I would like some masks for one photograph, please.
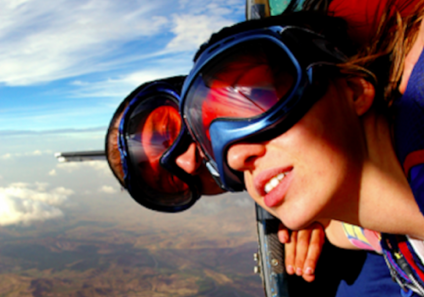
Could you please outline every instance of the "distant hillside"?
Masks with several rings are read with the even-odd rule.
[[[252,255],[257,249],[255,228],[252,203],[240,196],[221,196],[207,199],[188,212],[180,215],[165,215],[146,211],[141,208],[123,209],[111,202],[105,203],[101,212],[88,211],[83,214],[79,212],[68,213],[66,219],[34,224],[30,226],[13,226],[0,228],[0,296],[53,296],[57,297],[110,296],[135,296],[158,297],[179,296],[254,297],[263,296],[263,290],[259,276],[253,273],[254,264]]]

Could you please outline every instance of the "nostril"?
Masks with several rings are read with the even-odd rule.
[[[265,151],[265,145],[261,144],[239,143],[231,146],[228,151],[227,160],[229,166],[233,169],[237,171],[242,171],[252,169],[258,157],[264,155]]]
[[[253,164],[257,157],[258,156],[251,156],[249,157],[248,157],[245,159],[245,163],[246,165]]]

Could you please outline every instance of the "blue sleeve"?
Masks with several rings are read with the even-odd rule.
[[[418,205],[422,213],[424,214],[424,164],[420,164],[411,168],[410,173],[409,182],[415,198]]]
[[[412,190],[422,213],[424,214],[424,82],[424,51],[423,51],[412,72],[405,92],[403,96],[394,102],[394,140],[396,152],[401,165],[403,166]]]

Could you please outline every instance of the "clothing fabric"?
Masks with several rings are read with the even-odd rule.
[[[398,100],[395,101],[394,106],[395,113],[394,117],[394,142],[397,155],[406,175],[412,191],[421,212],[424,216],[424,82],[424,51],[423,51],[412,72],[404,95]],[[389,263],[393,273],[396,274],[401,282],[406,284],[417,283],[422,286],[423,295],[424,297],[424,242],[411,239],[406,236],[398,236],[383,234],[381,242],[385,256]]]
[[[407,177],[417,203],[424,216],[424,82],[424,52],[422,52],[419,59],[414,68],[410,77],[405,93],[400,99],[395,102],[394,110],[396,111],[394,125],[394,131],[395,147],[397,155]]]
[[[318,261],[315,273],[316,279],[310,283],[295,275],[288,276],[288,289],[290,297],[318,296],[335,297],[397,297],[402,297],[401,288],[393,281],[391,277],[383,256],[373,252],[362,250],[349,250],[335,247],[326,241]],[[413,294],[409,297],[417,297],[418,295]]]
[[[338,287],[336,297],[355,297],[359,296],[368,297],[378,297],[382,296],[387,297],[398,297],[402,296],[401,289],[398,284],[393,281],[391,277],[383,256],[373,252],[359,251],[355,251],[360,255],[365,256],[365,260],[362,265],[361,269],[354,281],[347,279],[342,279]],[[410,296],[416,297],[416,294],[412,293]],[[357,265],[359,264],[352,263],[352,265]]]

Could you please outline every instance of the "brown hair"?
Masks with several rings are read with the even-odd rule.
[[[342,9],[336,5],[331,8],[331,1],[325,0],[307,0],[303,2],[302,11],[296,11],[298,0],[292,0],[287,10],[280,15],[259,20],[253,20],[225,28],[216,34],[212,35],[208,43],[202,46],[195,56],[195,61],[206,47],[227,36],[243,28],[249,29],[262,26],[283,25],[295,25],[310,29],[315,32],[323,35],[349,57],[348,62],[338,65],[341,73],[350,76],[361,76],[373,82],[376,87],[376,97],[374,105],[382,111],[387,112],[392,103],[399,95],[398,88],[403,72],[405,57],[417,38],[420,24],[424,14],[424,0],[389,0],[377,3],[364,1],[364,7],[354,12],[352,16],[344,10],[345,16],[338,12]],[[362,24],[355,23],[354,16],[358,13],[366,14]],[[358,33],[367,35],[360,39],[356,38]],[[374,19],[367,19],[370,15]],[[369,3],[374,4],[367,7]]]
[[[402,7],[396,4],[396,0],[389,0],[380,19],[375,21],[376,32],[372,38],[364,44],[359,45],[357,54],[351,57],[348,62],[340,66],[342,72],[347,73],[358,74],[358,71],[372,76],[377,84],[377,90],[380,90],[375,101],[375,106],[387,110],[392,104],[394,100],[400,96],[398,89],[401,80],[404,67],[405,57],[411,49],[418,36],[421,21],[424,15],[424,1],[419,0],[414,9],[408,9],[409,15],[401,11]]]
[[[110,168],[115,176],[123,187],[125,188],[124,175],[119,148],[118,147],[118,128],[122,118],[125,109],[129,103],[126,99],[120,105],[114,114],[110,123],[106,136],[106,158],[108,162]]]
[[[338,17],[346,21],[349,37],[353,42],[357,54],[353,55],[347,63],[340,65],[341,72],[350,75],[367,77],[376,83],[377,95],[374,105],[387,111],[399,94],[398,89],[402,77],[406,55],[411,49],[418,36],[420,25],[424,15],[424,0],[412,0],[362,1],[359,7],[340,0],[291,0],[289,5],[283,14],[290,14],[296,11],[300,4],[301,10]],[[335,30],[320,26],[317,27],[326,29],[322,33],[327,36]],[[347,44],[343,40],[339,43],[336,39],[336,44]],[[346,37],[337,33],[342,40]],[[349,52],[341,50],[349,56]]]

